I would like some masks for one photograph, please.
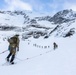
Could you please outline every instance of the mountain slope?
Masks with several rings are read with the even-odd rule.
[[[67,17],[69,14],[70,13],[75,11],[69,10],[65,10],[67,11],[65,14],[64,10],[59,12],[61,13],[58,15],[55,14],[52,18],[51,16],[48,20],[41,18],[41,14],[40,16],[37,16],[38,18],[40,17],[40,19],[35,19],[35,15],[33,15],[33,18],[31,13],[19,12],[20,11],[14,12],[2,12],[1,10],[0,15],[0,19],[3,19],[0,22],[1,23],[0,26],[0,54],[1,52],[0,57],[0,75],[34,75],[76,75],[76,32],[76,20],[75,18],[76,16],[73,16],[75,13],[71,16]],[[14,62],[16,62],[16,64],[14,65],[7,65],[1,66],[6,62],[6,58],[9,52],[10,51],[6,51],[5,53],[1,53],[9,48],[8,47],[9,43],[8,44],[7,39],[14,35],[15,34],[20,34],[19,39],[20,39],[19,52],[18,51]],[[54,42],[56,42],[58,46],[59,47],[55,50],[53,50],[54,46],[53,45]],[[23,13],[21,14],[26,13],[24,14],[28,17],[24,18],[24,17],[25,16],[20,14]],[[9,28],[7,27],[13,27],[11,26],[15,27],[15,29]],[[44,39],[42,38],[47,37],[46,36],[50,38]],[[71,35],[71,37],[69,37],[66,35]],[[7,26],[5,28],[5,26],[7,22]],[[50,18],[53,19],[54,20],[49,20],[51,19]],[[67,36],[67,38],[62,38],[65,37]],[[61,17],[62,19],[58,18]],[[56,19],[54,18],[55,16],[56,18]],[[68,21],[66,20],[69,19]],[[5,19],[6,17],[6,21]],[[9,18],[9,22],[8,20]],[[17,20],[17,24],[16,22]],[[18,24],[20,25],[17,25]],[[35,38],[37,39],[34,39]]]
[[[2,66],[3,63],[5,63],[5,59],[9,52],[4,53],[0,55],[1,62],[0,63],[0,72],[1,70],[0,74],[3,75],[7,75],[9,74],[14,75],[18,74],[19,75],[24,74],[31,75],[29,74],[34,75],[48,75],[46,74],[51,75],[49,74],[55,75],[55,74],[59,75],[63,74],[61,75],[75,75],[76,73],[76,49],[75,51],[76,47],[75,45],[76,41],[75,40],[76,36],[76,35],[74,36],[73,37],[64,39],[65,38],[59,38],[51,37],[45,40],[41,38],[34,40],[36,39],[30,38],[29,40],[23,41],[20,39],[20,50],[16,56],[15,62],[17,62],[17,64],[11,66],[10,64],[10,66],[4,65],[6,66]],[[7,49],[8,45],[8,42],[6,41],[2,41],[2,39],[0,39],[1,43],[0,44],[1,48],[0,52],[1,52]],[[52,45],[54,41],[58,44],[58,49],[54,50],[53,49],[53,45]],[[46,48],[45,49],[44,46],[49,46],[49,49],[48,47]],[[36,46],[32,45],[34,44],[38,45]],[[47,51],[51,50],[51,52],[49,52]],[[41,47],[42,45],[44,47],[43,48]],[[29,59],[26,58],[31,58]],[[44,55],[41,55],[42,54]],[[28,60],[25,60],[26,59]]]
[[[43,15],[41,14],[37,15],[37,13],[33,12],[35,13],[23,11],[13,11],[15,12],[7,11],[0,11],[0,20],[1,18],[0,23],[0,30],[4,30],[2,31],[6,30],[6,31],[10,30],[14,30],[15,32],[19,32],[23,33],[22,35],[25,40],[27,36],[27,40],[28,38],[33,36],[34,38],[36,35],[36,38],[42,37],[45,38],[47,38],[51,36],[60,37],[67,37],[73,35],[76,31],[76,25],[75,27],[76,21],[76,12],[74,12],[74,11],[70,9],[71,10],[63,10],[58,12],[53,16],[52,17],[48,15],[41,16]],[[29,32],[30,34],[30,35],[28,34]],[[42,35],[43,33],[43,36]]]

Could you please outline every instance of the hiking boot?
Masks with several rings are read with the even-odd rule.
[[[12,64],[14,64],[14,62],[9,62]]]
[[[5,59],[8,61],[6,62],[9,62],[9,58]]]

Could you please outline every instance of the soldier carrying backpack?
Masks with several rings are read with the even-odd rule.
[[[7,57],[7,61],[10,62],[12,64],[14,64],[14,61],[13,63],[16,53],[16,51],[19,51],[19,35],[17,33],[16,35],[12,37],[9,39],[8,38],[9,46],[9,52],[10,52]],[[11,60],[9,61],[9,59],[11,56]]]
[[[54,41],[53,46],[54,51],[55,49],[59,47],[58,46]]]

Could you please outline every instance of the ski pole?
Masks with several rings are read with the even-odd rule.
[[[2,54],[8,51],[9,50],[6,50],[0,53],[1,54]]]
[[[20,60],[21,61],[23,60],[21,59],[16,57],[16,59]]]

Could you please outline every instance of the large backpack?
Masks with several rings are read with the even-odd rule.
[[[11,44],[17,44],[17,37],[10,37],[12,38],[8,39],[8,42]]]

